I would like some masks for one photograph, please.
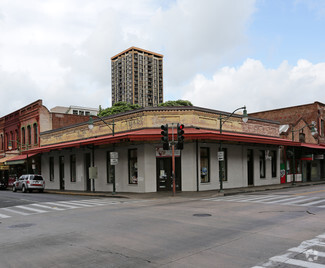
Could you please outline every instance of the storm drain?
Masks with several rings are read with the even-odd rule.
[[[193,214],[193,216],[200,217],[206,217],[213,216],[211,214],[203,213],[199,214]]]
[[[30,227],[36,224],[24,223],[26,224],[22,224],[12,225],[7,228],[12,228],[10,229],[15,228],[25,228]]]

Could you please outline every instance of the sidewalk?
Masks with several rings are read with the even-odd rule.
[[[202,191],[198,192],[194,191],[188,192],[176,192],[174,197],[172,192],[163,192],[141,193],[132,193],[128,192],[118,193],[113,194],[109,192],[84,192],[78,191],[56,190],[45,190],[46,193],[57,194],[62,194],[84,196],[100,197],[115,198],[140,199],[150,199],[175,198],[179,199],[180,198],[190,199],[211,198],[218,196],[222,196],[240,194],[242,193],[257,192],[275,190],[297,187],[306,187],[308,186],[325,184],[325,181],[320,181],[316,182],[297,182],[295,186],[290,183],[273,185],[257,186],[239,188],[225,189],[221,192],[218,190]]]

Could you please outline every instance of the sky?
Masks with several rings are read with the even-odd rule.
[[[316,102],[325,103],[325,0],[125,0],[0,0],[0,117],[15,111],[39,99],[43,99],[43,104],[49,109],[59,106],[111,107],[111,57],[132,46],[138,47],[164,55],[164,101],[182,99],[189,100],[196,106],[231,112],[237,108],[246,105],[249,113]]]

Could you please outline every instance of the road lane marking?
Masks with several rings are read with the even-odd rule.
[[[26,213],[18,211],[13,209],[7,208],[3,208],[1,209],[9,212],[18,214],[26,216],[31,215],[30,213]]]
[[[283,199],[272,201],[266,201],[266,203],[270,204],[282,202],[295,200],[298,199],[304,198],[303,196],[300,196],[296,197],[291,197]]]
[[[301,204],[301,206],[307,206],[316,204],[320,203],[325,202],[325,200],[324,199],[320,199],[322,200],[319,200],[307,203]]]
[[[59,206],[69,208],[71,209],[76,208],[81,208],[79,207],[66,204],[64,204],[57,202],[46,202],[46,204],[57,206]]]
[[[302,267],[311,268],[325,268],[325,265],[312,262],[300,260],[295,259],[287,258],[284,256],[278,256],[270,258],[271,261],[279,262],[287,264],[290,264]]]
[[[0,218],[9,218],[12,217],[4,214],[0,214]]]
[[[30,204],[30,205],[39,207],[53,210],[62,211],[66,209],[54,207],[50,206],[48,206],[41,204]]]
[[[316,193],[323,192],[325,192],[325,190],[317,190],[319,191],[315,191],[302,193],[293,194],[296,195],[304,195]]]
[[[49,211],[47,211],[34,208],[26,207],[28,206],[24,206],[20,205],[22,206],[16,206],[14,207],[18,208],[31,211],[39,213],[45,213]]]

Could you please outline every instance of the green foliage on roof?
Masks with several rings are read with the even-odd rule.
[[[137,104],[131,104],[124,102],[117,102],[119,103],[115,103],[112,107],[109,107],[105,109],[100,108],[100,110],[98,114],[98,116],[102,117],[107,116],[124,112],[134,110],[141,108],[142,107]]]
[[[169,101],[159,104],[160,107],[164,107],[177,106],[193,106],[193,105],[190,101],[186,100],[178,100],[174,101]]]
[[[99,111],[98,116],[102,117],[116,114],[137,109],[142,108],[140,105],[136,104],[131,104],[124,102],[119,102],[117,103],[116,103],[111,107],[104,109],[103,110],[101,106],[99,106]],[[160,107],[183,106],[193,106],[193,105],[190,101],[184,100],[178,100],[176,101],[169,101],[159,104]]]

